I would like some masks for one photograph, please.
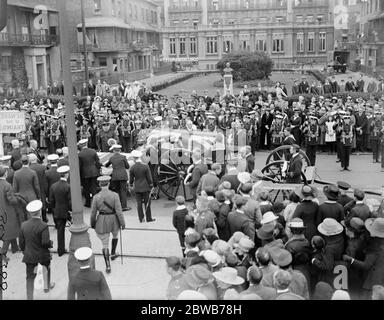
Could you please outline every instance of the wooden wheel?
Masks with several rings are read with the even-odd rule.
[[[286,183],[286,178],[284,178],[282,172],[285,161],[283,160],[279,160],[281,161],[275,161],[268,164],[267,165],[267,166],[262,169],[262,173],[272,182],[281,184]],[[306,184],[307,183],[306,178],[304,172],[302,172],[301,175],[302,179],[302,183]]]
[[[289,161],[289,155],[290,155],[289,151],[291,147],[290,145],[285,145],[277,148],[271,152],[267,158],[266,162],[266,166],[267,165],[273,162],[282,161]],[[311,163],[309,159],[304,151],[300,150],[299,154],[303,164],[303,172],[305,172],[306,168],[311,166]]]
[[[187,175],[187,171],[192,163],[191,152],[185,149],[173,149],[165,152],[161,157],[160,162],[155,169],[155,176],[159,189],[167,196],[169,200],[175,200],[177,196],[181,195],[188,201],[193,200],[193,195],[190,188],[183,183]]]

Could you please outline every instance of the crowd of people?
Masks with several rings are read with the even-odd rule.
[[[117,258],[118,231],[125,228],[124,212],[128,210],[127,203],[128,185],[135,195],[139,222],[154,222],[151,209],[151,199],[156,182],[151,155],[154,148],[157,153],[158,144],[147,145],[148,133],[155,129],[216,133],[219,149],[227,152],[226,141],[236,146],[242,136],[245,140],[245,148],[234,149],[230,157],[225,156],[222,164],[214,157],[208,165],[202,149],[192,149],[191,181],[185,183],[195,196],[193,206],[188,209],[182,196],[176,199],[177,208],[172,222],[178,233],[183,257],[167,258],[167,269],[172,278],[167,293],[167,299],[345,299],[383,299],[384,224],[383,207],[376,211],[368,205],[363,191],[354,189],[354,199],[344,194],[351,186],[342,182],[324,189],[327,201],[321,204],[313,187],[301,185],[302,161],[297,155],[304,147],[311,163],[315,167],[318,148],[336,153],[342,169],[350,171],[349,158],[352,148],[362,152],[372,148],[374,162],[380,161],[384,140],[383,114],[384,96],[371,95],[369,100],[337,97],[338,93],[331,90],[332,98],[324,97],[307,90],[303,78],[298,92],[312,94],[310,101],[301,96],[290,104],[277,83],[276,95],[260,91],[251,92],[246,88],[237,96],[193,92],[187,99],[178,95],[170,97],[154,93],[143,84],[122,82],[113,90],[106,84],[85,83],[75,106],[81,182],[86,207],[91,208],[91,225],[101,242],[106,274],[112,271],[111,262]],[[32,299],[36,264],[44,265],[46,293],[55,286],[50,281],[51,242],[47,225],[47,214],[52,213],[57,231],[57,251],[60,257],[68,252],[65,247],[65,227],[71,220],[70,171],[66,138],[65,101],[47,98],[36,101],[3,100],[0,110],[23,110],[26,115],[26,131],[14,137],[9,155],[1,158],[0,181],[2,216],[8,220],[3,238],[2,255],[5,260],[10,245],[12,252],[23,251],[27,270],[27,298]],[[254,154],[260,149],[269,150],[284,145],[291,145],[285,176],[287,183],[300,185],[285,202],[272,201],[260,185],[265,176],[255,168]],[[92,294],[84,295],[84,286],[92,286],[78,273],[70,279],[68,298],[110,298],[102,273],[96,276],[104,288],[102,294],[93,287]],[[343,265],[347,271],[348,285],[336,286],[334,269]],[[83,249],[76,256],[86,270],[91,269],[89,251]],[[113,154],[107,163],[101,163],[98,152]],[[104,174],[101,167],[112,167],[111,177]],[[134,163],[129,164],[123,153],[130,153]],[[240,170],[238,158],[245,159],[246,165]],[[89,280],[97,275],[89,273]],[[111,233],[112,243],[109,251]]]

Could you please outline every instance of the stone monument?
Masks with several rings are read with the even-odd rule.
[[[232,74],[233,70],[230,66],[230,65],[229,61],[226,65],[226,67],[224,70],[224,96],[229,95],[233,95],[233,76]]]

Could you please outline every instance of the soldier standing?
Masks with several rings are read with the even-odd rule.
[[[99,135],[97,141],[97,145],[98,149],[102,152],[107,153],[109,152],[110,147],[107,142],[111,139],[117,140],[118,139],[115,128],[112,128],[108,120],[109,119],[104,119],[102,126],[102,130],[99,133]]]
[[[318,118],[314,116],[310,115],[312,116],[309,116],[309,124],[304,128],[304,132],[307,136],[306,153],[310,161],[311,165],[311,166],[315,166],[316,162],[317,144],[318,146],[320,132],[318,122]]]
[[[90,222],[91,226],[95,230],[98,237],[101,240],[103,249],[102,250],[106,266],[106,273],[111,273],[110,257],[114,261],[118,256],[116,252],[119,230],[125,228],[125,222],[118,194],[109,190],[109,184],[112,178],[108,176],[102,176],[97,179],[102,190],[93,198],[91,212],[91,218]],[[112,244],[111,257],[109,250],[109,243],[110,233],[112,233]]]
[[[342,167],[341,171],[351,171],[349,168],[349,164],[350,156],[353,140],[353,126],[350,122],[351,116],[347,115],[343,117],[344,120],[341,126],[341,140],[340,144],[341,158],[341,167]]]
[[[123,120],[120,125],[118,129],[120,138],[121,138],[123,150],[125,153],[129,153],[132,151],[133,143],[133,138],[134,124],[133,120],[129,120],[129,116],[126,112],[123,116]]]
[[[370,134],[370,144],[372,149],[373,155],[373,163],[375,163],[379,162],[379,154],[380,144],[382,133],[382,124],[381,115],[377,112],[375,112],[375,114],[373,118],[368,120],[370,120],[369,130]]]
[[[275,149],[281,146],[283,142],[284,136],[284,129],[283,118],[284,118],[281,114],[277,114],[274,119],[271,126],[270,130],[272,138],[272,145],[274,149]],[[278,154],[274,154],[274,160],[277,161],[281,159],[283,155],[281,151],[280,155],[280,159],[278,158]]]

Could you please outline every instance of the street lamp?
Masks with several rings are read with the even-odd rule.
[[[71,233],[71,237],[69,247],[68,272],[70,277],[79,269],[79,265],[77,261],[74,257],[74,252],[81,247],[91,247],[90,238],[88,232],[89,226],[84,223],[83,210],[83,206],[80,181],[80,173],[77,149],[77,143],[75,119],[73,98],[72,91],[72,78],[70,66],[70,54],[69,37],[64,26],[67,20],[66,1],[58,0],[59,7],[60,33],[62,66],[64,83],[67,88],[64,92],[66,111],[67,137],[69,152],[69,164],[71,169],[70,176],[70,183],[72,208],[73,224],[69,229]]]
[[[84,4],[84,0],[81,0],[81,9],[82,27],[83,46],[84,56],[84,60],[85,76],[85,80],[87,83],[89,79],[88,64],[88,55],[86,41],[86,32],[85,19]]]

